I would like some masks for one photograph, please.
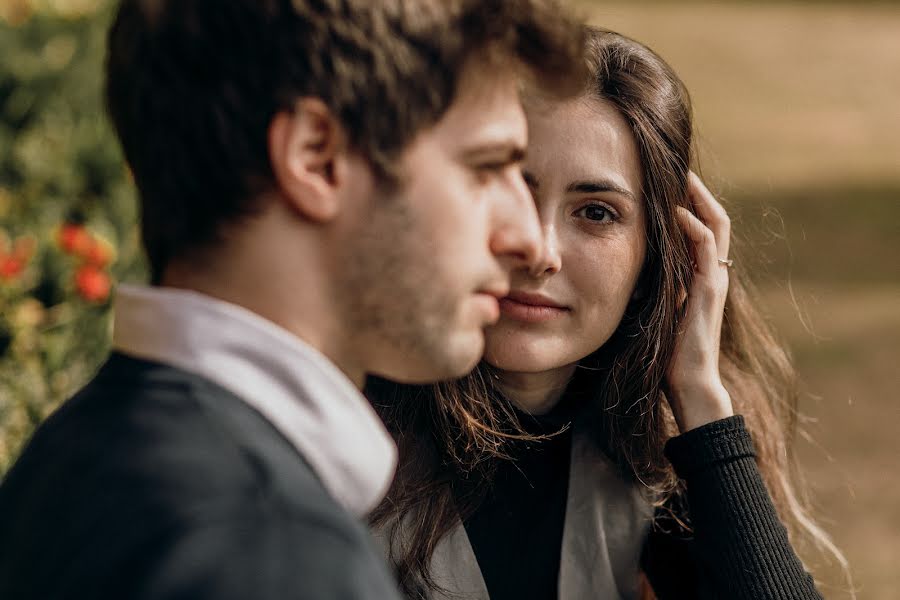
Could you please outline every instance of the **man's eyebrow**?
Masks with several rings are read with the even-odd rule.
[[[612,181],[607,179],[601,179],[599,180],[590,180],[576,181],[569,184],[566,188],[566,193],[580,193],[587,194],[609,192],[614,192],[625,196],[633,201],[637,201],[634,195],[631,191]]]
[[[480,158],[491,158],[503,163],[518,163],[524,161],[526,154],[526,148],[518,143],[511,141],[507,142],[492,142],[487,144],[474,146],[463,150],[462,157],[467,160],[476,160]]]

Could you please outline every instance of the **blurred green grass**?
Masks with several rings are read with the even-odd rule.
[[[824,189],[804,188],[766,192],[724,192],[724,200],[731,213],[734,229],[745,242],[743,250],[753,262],[751,271],[761,280],[794,281],[855,288],[900,282],[900,182],[895,186],[832,186]]]

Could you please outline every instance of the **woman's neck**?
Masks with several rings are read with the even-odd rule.
[[[576,364],[572,364],[550,370],[534,373],[503,371],[499,371],[499,386],[504,395],[510,400],[521,410],[532,415],[542,415],[547,413],[558,404],[575,372]]]

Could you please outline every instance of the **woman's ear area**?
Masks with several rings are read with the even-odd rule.
[[[630,302],[634,302],[643,300],[649,295],[650,287],[650,260],[649,256],[644,256],[644,263],[638,276],[630,298]]]
[[[340,206],[338,190],[343,181],[343,160],[347,145],[345,133],[341,124],[326,104],[317,98],[300,98],[291,110],[282,110],[273,117],[268,130],[268,151],[276,184],[284,200],[303,217],[309,220],[324,223],[332,220],[338,214]]]

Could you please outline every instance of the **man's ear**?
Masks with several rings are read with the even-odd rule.
[[[276,182],[287,202],[307,219],[319,222],[327,222],[335,217],[339,208],[337,188],[342,171],[339,167],[341,155],[345,148],[345,141],[342,127],[331,111],[321,100],[314,98],[302,98],[296,103],[293,111],[284,111],[277,113],[270,124],[268,132],[268,148],[271,163]]]

